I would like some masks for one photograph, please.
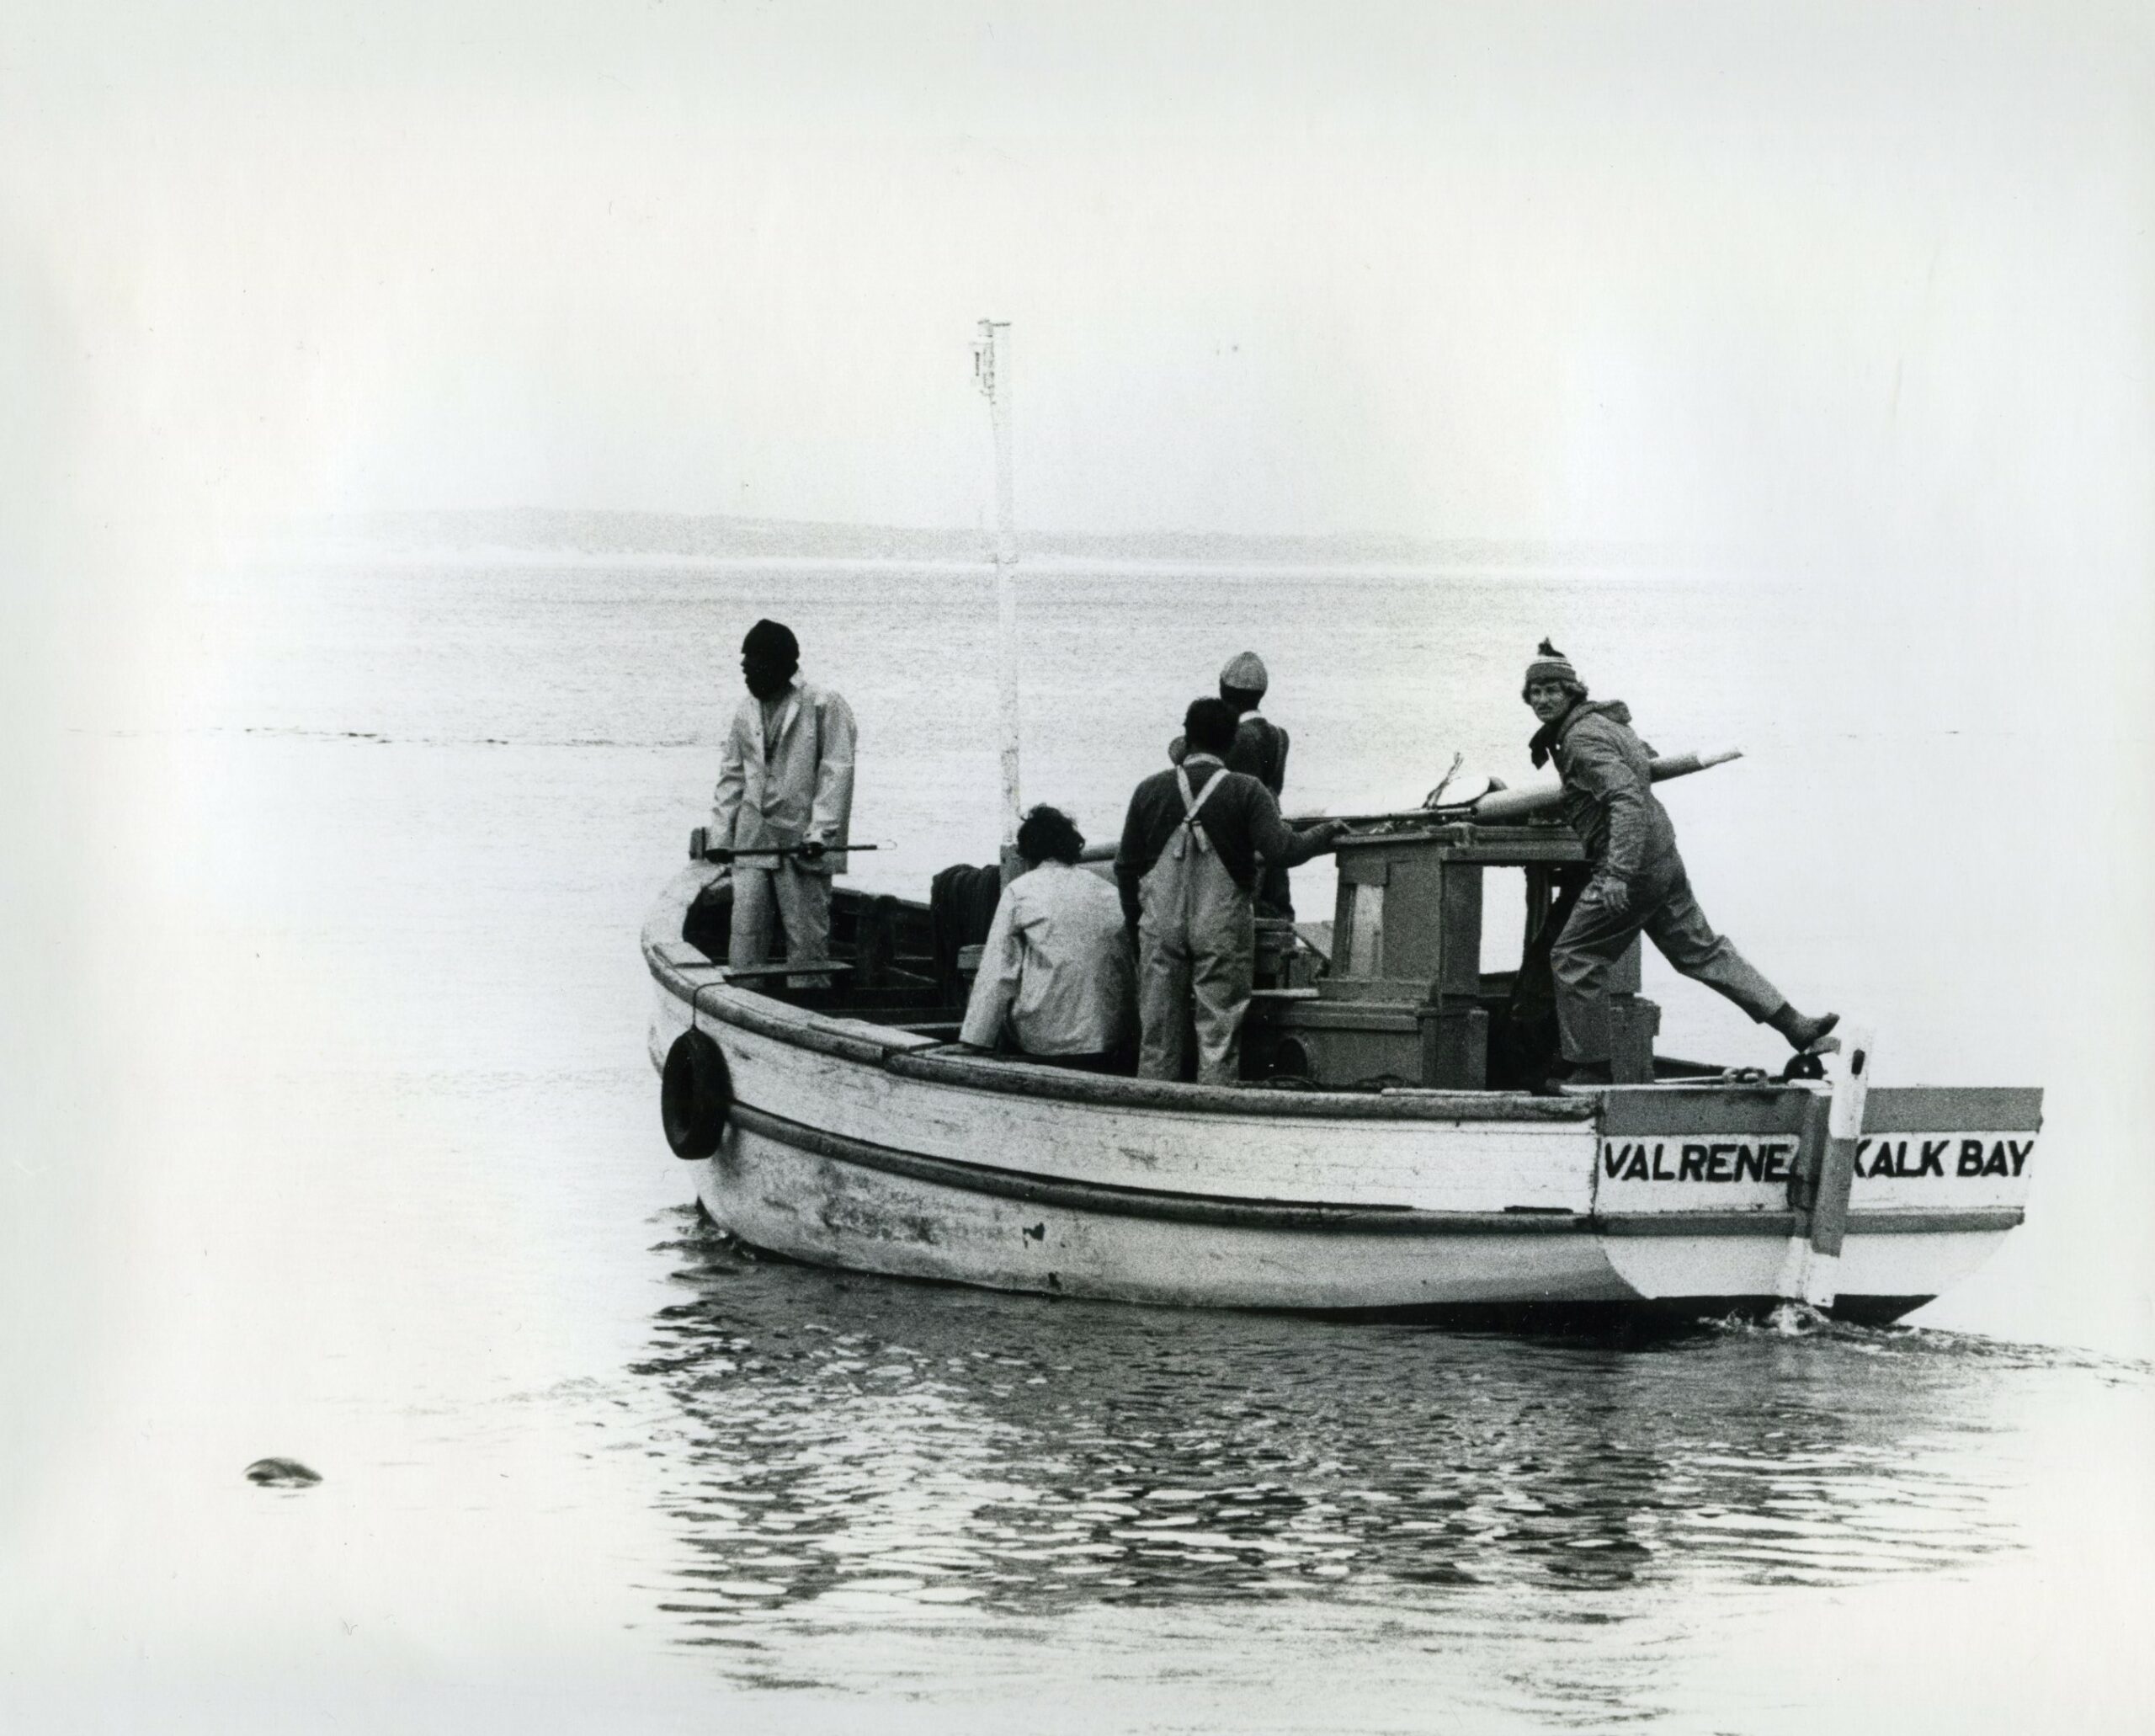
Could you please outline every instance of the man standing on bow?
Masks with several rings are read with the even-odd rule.
[[[856,728],[852,712],[840,695],[800,679],[798,640],[787,626],[760,619],[744,637],[741,667],[748,693],[735,713],[723,751],[709,836],[709,858],[732,864],[733,894],[729,966],[738,970],[765,963],[771,956],[774,920],[783,926],[790,960],[827,958],[831,876],[843,871],[854,779]],[[812,977],[788,979],[795,987],[812,983]]]
[[[1584,844],[1593,875],[1551,950],[1562,1057],[1572,1084],[1611,1084],[1608,978],[1612,967],[1642,930],[1679,972],[1717,990],[1759,1022],[1769,1024],[1800,1052],[1813,1046],[1838,1023],[1834,1013],[1812,1018],[1801,1014],[1708,923],[1691,891],[1668,815],[1651,791],[1651,750],[1631,729],[1629,709],[1621,701],[1591,702],[1571,663],[1546,639],[1527,671],[1522,696],[1542,725],[1530,744],[1536,768],[1553,759],[1562,777],[1564,813]]]
[[[1299,834],[1284,823],[1272,793],[1254,776],[1228,769],[1223,761],[1236,744],[1237,716],[1229,702],[1207,697],[1192,703],[1186,714],[1183,761],[1141,781],[1132,796],[1114,865],[1126,919],[1139,938],[1140,1077],[1175,1080],[1184,1076],[1195,1037],[1196,1078],[1202,1084],[1234,1084],[1239,1078],[1239,1030],[1250,1000],[1254,961],[1253,897],[1258,858],[1285,868],[1307,860],[1347,828],[1343,822],[1326,821]]]

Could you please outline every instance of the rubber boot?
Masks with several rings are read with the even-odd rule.
[[[1840,1019],[1837,1013],[1830,1013],[1810,1019],[1796,1011],[1791,1004],[1785,1003],[1766,1021],[1799,1052],[1807,1052],[1835,1028]]]

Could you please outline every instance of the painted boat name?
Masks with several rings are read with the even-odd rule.
[[[1798,1144],[1793,1139],[1752,1142],[1603,1142],[1602,1162],[1604,1176],[1616,1180],[1723,1183],[1787,1181],[1792,1173]],[[2019,1177],[2033,1150],[2035,1138],[1987,1140],[1947,1137],[1891,1140],[1862,1139],[1858,1144],[1854,1172],[1859,1178],[1887,1177],[1906,1179],[1946,1175],[1949,1159],[1956,1178]]]
[[[1727,1183],[1739,1181],[1785,1182],[1790,1178],[1797,1147],[1794,1139],[1757,1142],[1685,1142],[1674,1147],[1667,1142],[1604,1142],[1603,1163],[1604,1175],[1615,1180]]]
[[[1858,1142],[1855,1171],[1859,1177],[1891,1176],[1902,1179],[1945,1175],[1945,1160],[1950,1153],[1954,1174],[1957,1178],[2019,1177],[2034,1148],[2035,1138],[1925,1138],[1889,1141],[1863,1139]]]

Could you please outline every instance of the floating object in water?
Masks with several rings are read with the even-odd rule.
[[[303,1488],[319,1483],[322,1479],[320,1474],[300,1462],[288,1457],[276,1456],[257,1460],[247,1467],[244,1474],[248,1480],[260,1486],[273,1488]]]

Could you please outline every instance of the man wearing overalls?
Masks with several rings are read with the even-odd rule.
[[[1223,759],[1235,744],[1237,719],[1232,706],[1209,697],[1191,704],[1184,722],[1187,751],[1180,764],[1146,779],[1133,794],[1114,865],[1126,919],[1136,931],[1139,954],[1140,1077],[1176,1080],[1188,1076],[1194,1046],[1195,1077],[1201,1084],[1233,1084],[1239,1080],[1239,1030],[1251,997],[1254,957],[1253,898],[1259,859],[1286,867],[1307,860],[1347,828],[1331,820],[1298,833],[1284,822],[1274,796],[1256,777],[1227,770]]]

